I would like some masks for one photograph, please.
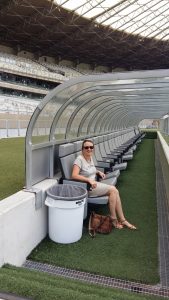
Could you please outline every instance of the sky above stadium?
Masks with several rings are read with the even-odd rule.
[[[163,40],[168,40],[169,36],[169,0],[103,0],[54,0],[55,3],[82,16],[86,18],[91,19],[95,22],[112,28],[134,34],[138,34],[144,37],[153,38]]]

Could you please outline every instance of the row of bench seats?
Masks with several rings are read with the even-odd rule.
[[[102,171],[107,175],[103,182],[115,186],[121,171],[126,169],[127,165],[127,160],[133,159],[133,153],[136,149],[139,142],[140,143],[143,136],[141,133],[136,134],[133,132],[128,132],[123,134],[115,133],[97,137],[93,137],[91,140],[93,141],[95,146],[94,151],[93,158],[96,168]],[[78,182],[71,179],[72,170],[74,161],[77,156],[81,153],[82,143],[84,141],[77,141],[72,143],[63,144],[59,146],[59,155],[60,165],[62,173],[62,177],[60,181],[64,183],[78,185],[85,187],[89,190],[90,188],[86,183],[82,182]],[[105,196],[95,197],[88,197],[87,203],[98,204],[108,204],[108,198],[109,197]],[[87,205],[86,207],[86,211],[85,215],[87,215]]]

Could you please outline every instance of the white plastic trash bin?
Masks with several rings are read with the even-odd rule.
[[[47,195],[45,203],[48,207],[48,213],[49,235],[50,239],[55,242],[64,244],[71,243],[78,241],[82,236],[83,224],[84,206],[86,201],[87,191],[83,188],[75,185],[65,184],[57,184],[47,190]]]

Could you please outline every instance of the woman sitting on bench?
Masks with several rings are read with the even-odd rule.
[[[79,180],[83,181],[91,185],[91,191],[89,191],[89,196],[108,196],[108,200],[110,212],[110,215],[112,219],[112,223],[115,228],[121,229],[126,226],[128,229],[134,230],[137,228],[131,224],[125,219],[118,190],[113,186],[100,182],[96,182],[96,175],[99,175],[103,179],[105,178],[105,174],[95,168],[92,157],[92,154],[94,149],[94,145],[92,141],[85,139],[82,144],[82,154],[77,157],[74,162],[72,174],[72,179]]]

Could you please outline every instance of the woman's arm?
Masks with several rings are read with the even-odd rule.
[[[79,165],[78,167],[75,163],[75,165],[73,165],[72,175],[72,179],[83,181],[88,183],[93,187],[91,188],[95,188],[97,186],[97,182],[91,179],[79,174],[80,170]]]

